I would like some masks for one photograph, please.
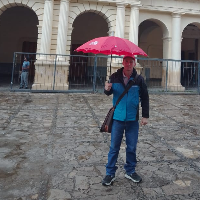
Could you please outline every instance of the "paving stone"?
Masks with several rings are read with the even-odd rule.
[[[148,126],[140,127],[137,154],[138,164],[136,170],[142,177],[142,183],[137,184],[125,178],[124,164],[126,160],[126,146],[124,137],[121,147],[117,164],[116,180],[111,187],[102,187],[101,182],[105,174],[105,167],[110,144],[110,134],[99,132],[99,128],[108,110],[112,105],[112,97],[101,94],[71,94],[13,93],[0,91],[0,200],[14,200],[41,199],[52,200],[59,199],[64,200],[68,199],[79,200],[102,200],[107,199],[126,200],[186,200],[200,199],[200,149],[200,112],[199,103],[200,97],[196,95],[150,95],[150,117]]]

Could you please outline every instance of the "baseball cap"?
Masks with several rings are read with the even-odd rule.
[[[123,60],[128,57],[133,59],[134,60],[135,60],[135,56],[130,54],[131,55],[125,55],[123,58]]]

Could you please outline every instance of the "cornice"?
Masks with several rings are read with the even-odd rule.
[[[140,8],[140,10],[158,11],[159,12],[167,12],[179,14],[189,14],[196,15],[200,15],[200,9],[196,10],[192,9],[186,9],[182,8],[181,10],[177,10],[177,8],[176,7],[172,8],[174,7],[157,6],[146,6],[142,5]]]
[[[154,0],[150,1],[142,0],[89,0],[90,2],[101,3],[108,3],[118,5],[123,5],[129,7],[137,7],[141,10],[150,11],[164,12],[181,14],[200,15],[200,0],[166,0],[166,1],[165,5],[156,4],[161,0]],[[182,2],[183,6],[180,10],[180,5]],[[192,4],[191,9],[188,5],[189,2],[191,6]],[[87,0],[81,0],[87,2],[89,1]],[[184,7],[184,3],[186,3],[185,5],[185,9]],[[195,5],[196,3],[197,5],[197,6]]]

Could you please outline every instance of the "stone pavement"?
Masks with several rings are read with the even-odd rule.
[[[117,179],[112,186],[106,187],[101,185],[102,178],[105,174],[105,165],[107,161],[107,154],[109,149],[110,135],[100,133],[98,128],[102,122],[108,110],[111,106],[111,98],[103,94],[66,94],[16,93],[1,91],[0,96],[0,200],[108,200],[152,200],[156,199],[163,200],[175,199],[188,200],[200,199],[200,110],[199,106],[200,96],[196,95],[150,95],[150,119],[148,125],[140,128],[137,156],[138,161],[137,172],[143,177],[143,182],[138,185],[124,178],[125,144],[123,140],[118,162],[119,168],[116,175]]]

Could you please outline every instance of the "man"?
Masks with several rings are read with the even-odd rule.
[[[135,172],[136,162],[137,164],[136,155],[136,148],[138,139],[139,123],[138,124],[139,116],[139,100],[141,100],[142,114],[141,125],[145,125],[148,123],[149,113],[149,97],[147,87],[142,76],[138,75],[136,82],[133,85],[124,96],[117,106],[114,112],[112,129],[111,134],[111,141],[110,150],[108,154],[108,161],[106,167],[106,175],[102,182],[102,185],[107,186],[111,184],[115,179],[115,173],[118,167],[116,165],[117,160],[124,131],[125,131],[126,141],[126,164],[123,166],[126,172],[125,177],[137,183],[142,181],[142,178]],[[105,88],[104,92],[107,96],[113,94],[113,106],[119,97],[123,92],[125,88],[128,84],[135,79],[137,73],[134,67],[136,65],[134,56],[124,56],[123,61],[123,67],[113,74],[111,75],[109,84],[107,81],[105,84]]]
[[[22,89],[25,84],[25,89],[28,89],[28,75],[30,64],[30,62],[28,60],[28,56],[26,56],[28,55],[24,56],[24,63],[23,61],[21,76],[20,89]]]

